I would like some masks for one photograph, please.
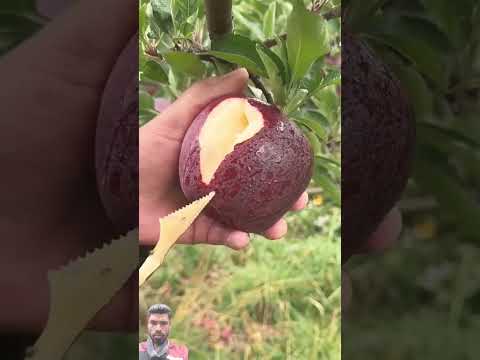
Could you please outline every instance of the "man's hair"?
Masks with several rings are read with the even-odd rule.
[[[167,305],[163,304],[155,304],[151,306],[150,307],[147,312],[147,319],[150,315],[155,314],[167,314],[169,319],[170,320],[172,316],[172,310]]]

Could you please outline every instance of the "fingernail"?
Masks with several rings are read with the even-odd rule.
[[[249,242],[248,237],[246,233],[240,231],[236,231],[229,235],[228,242],[230,246],[231,247],[238,250],[243,248],[248,245]]]

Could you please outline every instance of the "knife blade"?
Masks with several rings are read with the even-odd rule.
[[[141,287],[163,262],[168,251],[183,233],[188,229],[204,208],[205,208],[215,195],[215,191],[213,191],[203,197],[198,199],[186,206],[164,217],[159,219],[160,225],[160,235],[157,243],[153,250],[141,266],[139,272],[139,287]]]
[[[138,229],[135,229],[124,236],[112,241],[101,248],[75,260],[63,267],[48,272],[48,278],[50,294],[49,313],[46,325],[36,343],[26,351],[26,360],[60,360],[68,350],[78,336],[100,309],[104,307],[138,267],[138,257],[132,255],[139,251],[138,240]]]

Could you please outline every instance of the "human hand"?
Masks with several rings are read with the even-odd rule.
[[[400,211],[397,207],[393,207],[367,241],[365,248],[364,253],[377,253],[382,252],[392,247],[398,239],[402,228],[402,219]],[[348,273],[342,270],[342,308],[348,309],[352,298],[352,285]]]
[[[190,124],[201,110],[210,102],[216,98],[226,95],[243,95],[248,81],[248,74],[246,70],[240,69],[221,77],[214,77],[196,83],[186,91],[172,104],[166,108],[155,118],[141,128],[139,136],[139,174],[140,180],[139,201],[140,243],[145,244],[153,244],[158,241],[159,231],[159,218],[189,203],[181,191],[178,175],[178,163],[183,138]],[[225,245],[233,249],[241,249],[248,245],[249,237],[247,233],[226,227],[205,215],[200,215],[188,230],[183,234],[177,243],[192,244],[201,243],[221,245]],[[262,234],[267,238],[276,239],[283,237],[287,231],[287,224],[283,218]],[[307,194],[303,193],[293,206],[291,210],[299,210],[304,208],[308,200]]]
[[[131,0],[81,0],[34,36],[3,57],[0,66],[1,85],[0,90],[2,126],[0,132],[0,162],[2,166],[2,185],[0,189],[0,232],[4,241],[0,253],[2,296],[2,305],[0,309],[0,327],[8,330],[37,331],[43,329],[48,313],[49,301],[47,271],[58,267],[111,239],[113,230],[99,199],[96,186],[94,142],[98,112],[104,85],[121,50],[138,28],[138,2]],[[132,288],[124,288],[105,310],[100,312],[90,325],[100,328],[135,328],[138,324],[131,300],[139,294],[134,281],[129,283]],[[129,325],[125,320],[125,311],[132,313]]]

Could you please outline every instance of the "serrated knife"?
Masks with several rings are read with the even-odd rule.
[[[114,240],[93,252],[79,258],[56,270],[48,271],[48,277],[50,296],[49,305],[50,309],[46,326],[34,345],[26,351],[26,360],[58,360],[63,359],[64,355],[81,332],[100,309],[104,307],[115,294],[121,288],[138,266],[138,260],[134,255],[138,250],[138,230],[136,229],[124,236]]]
[[[145,282],[162,263],[169,250],[178,239],[190,226],[212,199],[215,194],[213,191],[207,195],[172,213],[160,219],[160,236],[158,241],[153,250],[141,266],[139,272],[139,287],[141,287]]]

